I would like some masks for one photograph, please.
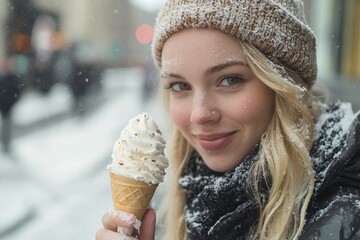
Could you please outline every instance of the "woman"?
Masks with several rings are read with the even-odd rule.
[[[292,0],[277,1],[263,0],[224,0],[220,1],[184,0],[168,0],[158,16],[153,46],[153,55],[161,71],[161,80],[165,89],[166,105],[174,125],[171,148],[171,179],[165,217],[163,221],[165,232],[156,234],[159,238],[172,239],[360,239],[359,215],[360,211],[360,115],[352,112],[350,105],[341,103],[326,105],[316,100],[312,93],[312,88],[316,78],[315,36],[305,23],[301,1]],[[116,233],[117,226],[127,226],[134,223],[134,216],[117,211],[103,215],[104,228],[97,232],[97,239],[133,238]],[[143,218],[140,239],[154,239],[155,219],[154,210],[150,209]]]

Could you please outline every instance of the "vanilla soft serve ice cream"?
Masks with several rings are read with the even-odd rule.
[[[153,119],[146,113],[143,113],[130,120],[128,125],[122,130],[120,137],[115,143],[112,154],[112,164],[108,166],[109,171],[117,175],[151,184],[158,184],[164,180],[165,170],[168,166],[168,160],[164,154],[165,142],[161,132]]]

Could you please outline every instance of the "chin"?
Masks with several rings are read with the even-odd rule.
[[[218,160],[222,158],[215,157],[217,158],[213,161],[210,159],[203,158],[205,163],[210,170],[217,172],[222,172],[220,173],[231,171],[235,169],[239,164],[228,163],[228,162],[223,160],[221,161]]]

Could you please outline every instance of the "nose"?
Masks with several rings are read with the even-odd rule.
[[[202,124],[210,122],[217,122],[220,118],[220,113],[215,103],[212,98],[208,95],[201,95],[203,96],[195,97],[193,100],[192,108],[191,110],[190,121],[193,123]]]

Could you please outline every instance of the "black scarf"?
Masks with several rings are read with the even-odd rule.
[[[186,192],[186,199],[185,218],[189,232],[189,239],[217,239],[216,232],[217,223],[225,219],[233,219],[229,216],[236,212],[249,212],[249,219],[253,217],[257,218],[258,214],[258,210],[254,202],[249,202],[249,178],[250,169],[257,157],[258,151],[257,146],[248,157],[236,168],[232,171],[224,173],[218,173],[211,170],[207,167],[201,157],[195,151],[189,161],[190,161],[179,182],[181,187]],[[251,225],[246,225],[238,226],[238,234],[240,230],[239,228],[246,228],[246,234],[253,225],[253,221],[250,221]],[[219,236],[219,239],[235,239],[233,238],[225,238]],[[234,225],[231,225],[231,231],[234,232]]]
[[[185,220],[187,226],[189,239],[194,239],[198,240],[207,239],[246,239],[257,222],[259,211],[257,204],[251,196],[250,191],[250,180],[249,171],[254,162],[258,159],[258,153],[259,147],[257,146],[241,164],[232,171],[224,173],[218,173],[209,169],[199,155],[195,151],[192,156],[179,181],[179,183],[186,195]],[[320,121],[316,127],[316,135],[314,147],[311,152],[311,156],[314,162],[315,178],[315,187],[314,197],[322,189],[332,170],[329,165],[336,165],[340,158],[341,149],[344,147],[347,130],[344,130],[341,125],[345,115],[349,116],[352,113],[347,113],[342,104],[338,103],[333,105],[324,107],[324,113]],[[267,196],[263,187],[261,194],[263,198]],[[340,140],[335,144],[333,144],[336,139]]]

